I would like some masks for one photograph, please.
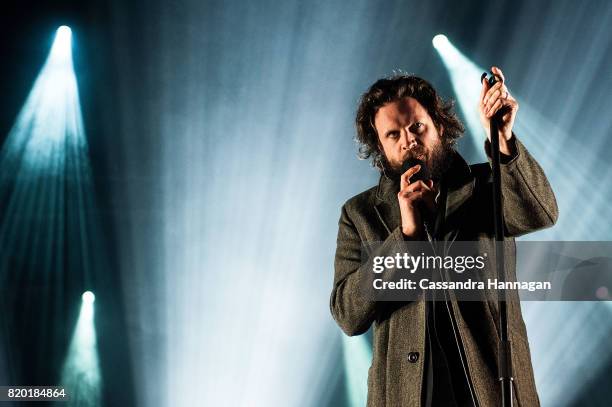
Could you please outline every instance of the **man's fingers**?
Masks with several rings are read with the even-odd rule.
[[[505,93],[501,88],[500,90],[496,91],[488,100],[484,107],[485,111],[486,111],[490,110],[493,105],[499,100],[504,100],[506,95],[506,91]]]
[[[492,92],[488,93],[485,98],[485,100],[483,104],[486,110],[487,109],[495,102],[495,101],[500,95],[501,97],[501,90],[499,89],[492,90]]]
[[[411,167],[401,175],[401,189],[403,189],[410,184],[410,177],[417,173],[420,169],[422,167],[418,164],[412,167]]]
[[[488,116],[486,117],[491,117],[502,107],[503,103],[502,104],[502,99],[497,99],[495,103],[488,109],[486,115]]]
[[[408,198],[408,200],[412,202],[421,200],[424,198],[425,194],[425,192],[413,192]]]
[[[402,177],[409,177],[413,175],[420,170],[421,166],[420,164],[417,164],[411,167],[402,174]]]
[[[420,180],[410,184],[405,188],[398,192],[398,197],[403,198],[407,198],[409,201],[426,197],[428,195],[432,195],[433,191],[427,183]],[[434,183],[430,179],[429,182]]]
[[[417,191],[419,192],[411,191],[404,191],[399,193],[401,198],[402,196],[404,199],[405,197],[408,202],[412,202],[417,201],[423,199],[425,195],[425,191]]]
[[[490,109],[492,105],[496,103],[498,99],[502,99],[502,103],[508,100],[511,100],[511,96],[508,91],[507,87],[504,84],[503,86],[493,92],[491,95],[487,96],[488,97],[487,101],[484,105],[485,112]]]
[[[495,95],[500,94],[501,94],[501,90],[504,85],[502,82],[498,82],[490,88],[485,95],[483,102],[483,105],[487,105],[487,104]]]
[[[491,87],[489,86],[488,81],[483,79],[482,84],[480,99],[481,106],[485,106],[491,101],[490,105],[496,102],[490,100],[497,96],[497,92],[499,89],[499,95],[506,98],[508,94],[507,89],[505,86],[505,78],[502,71],[497,67],[493,66],[491,69],[491,72],[500,79]]]
[[[488,82],[485,77],[482,82],[482,86],[480,95],[479,100],[481,104],[484,104],[483,101],[487,91],[489,90],[489,86]]]
[[[501,69],[495,66],[491,67],[491,72],[496,75],[498,75],[501,79],[501,81],[505,83],[505,78],[503,73]]]
[[[415,182],[408,185],[406,189],[408,191],[423,191],[421,190],[427,191],[431,191],[431,189],[424,181],[420,180]]]

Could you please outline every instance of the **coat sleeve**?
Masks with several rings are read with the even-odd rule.
[[[558,209],[556,199],[552,189],[542,169],[515,135],[516,153],[510,160],[501,161],[503,207],[504,211],[505,233],[508,237],[515,237],[554,225],[558,218]],[[485,143],[485,149],[490,162],[490,144],[487,139]]]
[[[369,254],[368,261],[362,262],[362,242],[354,223],[350,218],[345,204],[342,208],[339,225],[335,258],[335,270],[333,287],[330,300],[330,308],[332,316],[344,332],[350,336],[363,334],[369,329],[376,316],[376,301],[366,295],[363,285],[372,276],[372,266],[371,259],[376,256],[383,256],[398,248],[397,244],[404,241],[400,226],[396,228],[376,250]]]

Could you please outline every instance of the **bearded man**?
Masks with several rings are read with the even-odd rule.
[[[494,243],[491,168],[489,163],[468,165],[454,147],[464,128],[452,110],[452,103],[444,101],[427,81],[411,75],[398,75],[376,81],[361,98],[356,117],[357,135],[362,158],[370,158],[381,174],[378,185],[349,199],[341,209],[335,259],[335,276],[330,301],[331,313],[342,330],[349,336],[364,334],[374,324],[372,364],[368,374],[368,407],[468,406],[492,407],[501,405],[498,377],[499,311],[497,301],[411,301],[388,303],[368,298],[361,289],[360,283],[370,271],[362,260],[362,246],[368,242],[382,242],[381,250],[389,243],[408,241],[474,241],[489,249]],[[499,137],[500,146],[505,239],[513,244],[514,237],[552,226],[557,221],[558,211],[554,194],[541,168],[512,131],[519,104],[509,93],[501,70],[494,66],[491,71],[499,80],[493,87],[483,80],[478,109],[488,138],[485,142],[485,151],[489,157],[490,137]],[[539,406],[525,326],[517,293],[508,304],[509,334],[512,345],[514,405],[525,407]],[[408,159],[418,159],[428,170],[428,179],[410,180],[421,169],[419,164],[402,171]],[[505,259],[508,279],[516,279],[515,253],[511,252]],[[495,116],[498,121],[498,134],[490,134],[490,121]]]

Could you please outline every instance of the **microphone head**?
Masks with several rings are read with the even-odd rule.
[[[491,87],[497,83],[498,81],[496,77],[496,76],[491,73],[491,75],[488,81],[489,81],[489,86]]]
[[[410,178],[411,182],[430,179],[431,177],[429,170],[423,161],[415,158],[408,158],[402,165],[400,172],[400,175],[407,171],[410,168],[418,164],[421,166],[420,170]]]
[[[489,73],[485,72],[481,75],[480,81],[487,80],[488,83],[490,87],[491,87],[497,83],[497,77],[491,72]],[[486,77],[490,74],[490,77]]]

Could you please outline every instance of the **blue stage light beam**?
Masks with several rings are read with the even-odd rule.
[[[57,326],[57,315],[62,315],[67,298],[64,294],[65,275],[69,275],[71,280],[91,287],[97,268],[104,268],[106,257],[97,216],[96,203],[72,53],[72,30],[66,26],[60,26],[57,30],[49,53],[0,151],[0,263],[0,285],[7,281],[27,287],[34,281],[46,290],[38,291],[25,290],[19,300],[24,304],[45,304],[41,309],[27,306],[22,319],[27,322],[29,314],[41,321],[43,326],[31,329],[24,324],[12,327],[16,331],[23,330],[24,334],[36,334],[39,330],[49,334],[49,340],[29,352],[40,354],[34,360],[44,361],[57,356],[48,352],[66,352],[52,332]],[[95,338],[93,334],[93,293],[86,293],[63,375],[74,382],[77,372],[86,372],[85,382],[98,383],[97,358],[94,354]],[[4,326],[5,315],[0,315],[0,325]],[[35,301],[30,301],[33,295],[39,296]],[[31,366],[32,371],[41,366]]]
[[[89,275],[91,261],[87,258],[92,252],[91,244],[93,223],[87,211],[94,207],[92,180],[77,84],[72,57],[72,33],[69,27],[62,26],[57,29],[51,50],[0,152],[1,186],[4,213],[0,230],[0,242],[7,253],[12,253],[11,267],[2,267],[8,271],[19,269],[32,255],[41,260],[39,270],[48,272],[62,261],[62,245],[67,234],[71,234],[71,240],[81,244],[75,258],[80,257],[81,269]],[[62,272],[61,267],[56,272]]]
[[[307,24],[309,34],[287,35],[304,18],[301,2],[283,3],[282,14],[254,12],[244,16],[244,29],[225,31],[229,16],[244,13],[244,2],[230,1],[223,3],[220,19],[224,28],[215,31],[237,45],[231,49],[214,42],[202,44],[200,40],[213,34],[201,29],[210,16],[207,3],[187,2],[188,19],[176,19],[174,13],[144,15],[160,24],[160,43],[150,65],[156,96],[146,107],[147,113],[138,126],[156,122],[148,140],[160,155],[146,172],[161,193],[146,203],[142,196],[149,193],[145,183],[130,186],[125,195],[139,214],[148,205],[157,216],[153,222],[128,222],[133,229],[119,237],[141,236],[147,223],[147,236],[125,244],[126,283],[135,290],[125,299],[137,325],[148,328],[134,331],[132,351],[139,405],[331,406],[345,389],[341,355],[342,333],[329,314],[329,298],[339,207],[347,198],[344,189],[358,190],[378,181],[377,173],[355,157],[352,122],[357,78],[362,72],[353,68],[366,64],[363,53],[354,54],[353,42],[369,19],[360,7],[348,7],[332,2],[316,6],[315,24]],[[356,174],[329,157],[346,156],[362,175],[347,182],[343,174]],[[130,159],[125,167],[133,173],[142,173],[137,159]],[[297,67],[288,56],[298,49],[304,50]],[[367,365],[355,373],[366,386]],[[139,157],[144,148],[126,151],[126,157]],[[312,198],[329,197],[323,204],[312,205]],[[166,41],[170,38],[182,38],[180,47]],[[255,27],[270,27],[273,37]],[[254,67],[243,74],[236,74],[248,65]],[[175,63],[191,54],[185,64]],[[125,145],[135,147],[132,136]],[[129,98],[118,101],[127,107]],[[339,11],[344,17],[338,25]],[[126,82],[125,90],[135,86]]]
[[[521,306],[528,331],[537,385],[543,405],[571,405],[571,401],[591,379],[600,374],[606,362],[612,356],[607,339],[612,329],[612,323],[609,317],[612,307],[607,303],[552,303],[522,302]],[[597,157],[597,152],[578,141],[519,97],[510,90],[521,106],[515,125],[515,133],[538,160],[547,175],[556,195],[560,213],[559,219],[554,228],[524,236],[520,240],[610,240],[610,231],[600,220],[612,218],[612,207],[605,198],[612,195],[610,188],[606,187],[594,193],[591,183],[583,181],[592,178],[588,172],[594,169],[600,173],[609,175],[611,169]],[[461,109],[467,123],[468,135],[478,147],[479,161],[486,160],[482,145],[486,135],[479,120],[477,108],[480,91],[479,79],[482,72],[487,71],[470,60],[443,35],[436,35],[432,42],[447,69]],[[559,356],[573,351],[582,354],[581,358],[570,360]],[[587,196],[590,203],[587,208],[576,203],[583,202]],[[578,325],[584,334],[576,334]],[[591,163],[590,167],[581,164],[585,161]],[[585,370],[590,372],[589,378],[584,376]]]
[[[61,383],[70,395],[69,405],[83,407],[96,407],[101,405],[101,378],[95,326],[94,321],[94,307],[95,295],[90,291],[86,291],[83,295],[78,319],[65,362],[62,370]]]
[[[95,207],[92,179],[77,84],[72,55],[72,33],[70,27],[62,26],[57,29],[51,50],[0,152],[0,186],[3,214],[0,230],[0,242],[7,253],[12,253],[10,268],[3,257],[3,273],[18,270],[33,257],[40,260],[36,269],[43,273],[51,274],[51,268],[57,273],[63,273],[63,268],[55,267],[63,261],[62,247],[68,234],[72,242],[79,242],[79,247],[73,244],[74,256],[70,259],[80,264],[79,268],[89,277],[92,263],[90,256],[96,251],[92,248],[95,224],[89,211]]]
[[[486,134],[482,128],[476,107],[479,98],[480,88],[469,78],[475,78],[476,82],[483,71],[466,57],[456,48],[452,44],[444,34],[438,34],[432,38],[432,44],[439,54],[450,76],[454,92],[458,100],[460,109],[471,137],[467,140],[468,146],[462,153],[470,163],[486,161],[482,146]]]
[[[82,147],[84,142],[82,120],[76,78],[74,71],[71,49],[72,43],[72,34],[69,27],[63,26],[58,29],[49,55],[5,143],[2,153],[4,174],[14,174],[20,171],[35,170],[39,173],[50,171],[55,174],[65,162],[65,147],[63,143]]]
[[[367,402],[367,373],[372,361],[372,346],[365,335],[350,337],[342,335],[343,350],[344,370],[346,377],[346,386],[348,398],[351,407],[365,406]]]

